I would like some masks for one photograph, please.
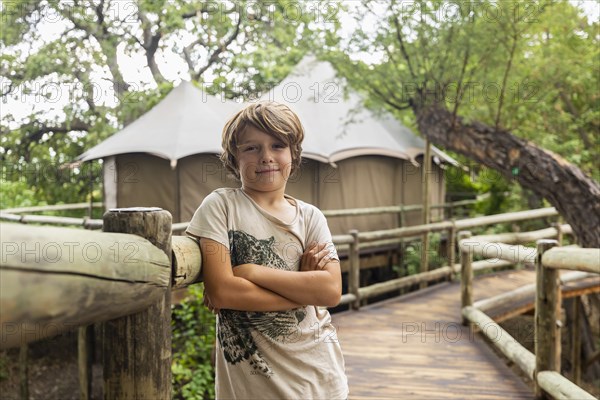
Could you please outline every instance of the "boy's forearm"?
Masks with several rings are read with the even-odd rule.
[[[255,311],[259,312],[276,311],[284,311],[300,307],[302,305],[266,288],[260,286],[246,279],[237,277],[234,277],[225,284],[221,285],[217,293],[209,293],[212,299],[216,300],[215,306],[222,309],[229,309],[241,311]]]
[[[288,271],[271,268],[260,265],[252,265],[251,272],[243,275],[244,278],[262,287],[300,304],[322,306],[335,306],[339,301],[341,293],[341,289],[339,280],[334,278],[330,272],[324,270],[314,271]]]

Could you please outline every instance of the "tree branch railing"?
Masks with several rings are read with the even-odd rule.
[[[55,216],[33,215],[20,215],[24,213],[73,210],[80,209],[88,209],[91,207],[102,207],[104,203],[98,202],[93,203],[82,203],[51,205],[13,208],[0,210],[0,220],[22,223],[31,223],[76,226],[81,226],[86,229],[102,229],[102,219],[92,219],[88,217],[78,218]],[[405,227],[405,213],[409,212],[422,210],[423,206],[419,204],[401,205],[397,206],[330,210],[323,210],[326,217],[340,217],[373,215],[390,213],[398,215],[400,225]],[[448,209],[450,214],[453,215],[452,209],[473,205],[487,196],[483,195],[474,200],[464,200],[429,206],[432,209]],[[172,231],[177,232],[184,231],[189,224],[189,221],[172,224]]]
[[[2,311],[0,318],[0,348],[11,348],[78,328],[81,341],[89,336],[90,324],[102,323],[104,332],[103,351],[105,355],[104,373],[106,398],[145,396],[149,398],[170,398],[170,371],[165,370],[170,354],[170,293],[172,288],[182,288],[201,281],[201,255],[197,241],[187,237],[171,236],[172,228],[170,213],[158,209],[135,208],[112,210],[104,215],[102,232],[64,228],[6,223],[0,224],[2,255],[0,266],[0,304]],[[342,298],[341,304],[350,304],[352,309],[358,309],[362,300],[407,286],[451,277],[458,269],[449,265],[438,269],[360,288],[360,249],[379,241],[400,240],[427,232],[448,231],[451,238],[458,226],[482,226],[500,221],[507,222],[557,215],[553,208],[495,216],[481,217],[471,220],[461,220],[372,232],[352,232],[348,235],[334,236],[334,244],[349,248],[349,291]],[[160,366],[136,365],[139,360],[148,358],[159,353],[164,359]],[[544,235],[557,236],[560,231],[569,231],[567,226],[545,230]],[[80,373],[81,381],[91,381],[90,365]],[[155,385],[140,386],[139,382],[159,382]],[[127,386],[116,382],[126,382],[133,385]]]
[[[91,366],[85,353],[89,346],[83,345],[93,323],[103,323],[104,394],[107,399],[130,398],[171,398],[171,314],[170,293],[172,288],[183,287],[200,281],[201,260],[198,242],[186,237],[171,238],[171,217],[168,212],[157,209],[116,209],[105,214],[103,224],[104,232],[63,228],[0,223],[2,257],[0,264],[0,349],[23,346],[27,343],[78,328],[80,341],[79,351],[80,363],[80,381],[82,388],[89,387],[91,380]],[[160,362],[150,363],[146,360],[160,357]]]
[[[558,241],[539,238],[542,232],[511,235],[479,236],[471,237],[470,232],[461,231],[459,235],[459,245],[461,253],[461,295],[463,324],[478,328],[506,357],[517,365],[535,384],[535,392],[537,399],[548,395],[555,398],[595,399],[592,395],[560,374],[560,342],[559,311],[562,296],[569,294],[569,289],[560,287],[570,282],[581,281],[591,277],[570,294],[576,296],[593,292],[600,292],[600,280],[596,279],[600,271],[600,249],[584,249],[569,247],[555,247]],[[536,284],[524,286],[516,290],[473,303],[472,285],[473,269],[473,254],[489,258],[490,248],[494,248],[494,257],[512,262],[533,263],[536,268]],[[510,303],[513,304],[534,297],[535,309],[535,354],[530,352],[486,314],[493,308]],[[529,248],[516,245],[512,246],[493,241],[511,239],[517,244],[518,239],[530,242],[532,238],[537,238],[537,248]],[[559,275],[558,269],[566,269],[578,271]]]
[[[558,215],[554,207],[534,210],[524,211],[450,221],[446,221],[422,225],[368,232],[353,231],[348,235],[334,235],[333,241],[339,251],[347,251],[349,255],[348,279],[350,283],[348,293],[342,296],[341,304],[350,304],[352,309],[359,309],[362,300],[367,299],[418,284],[427,283],[444,279],[449,280],[460,271],[460,264],[456,264],[454,255],[456,251],[455,244],[456,232],[461,229],[479,227],[501,223],[509,223],[547,217],[553,217]],[[424,234],[447,231],[448,241],[448,261],[445,266],[432,270],[411,275],[364,287],[358,285],[361,268],[358,255],[360,249],[379,246],[385,244],[396,244],[400,245],[403,241],[413,239]],[[521,240],[532,241],[541,238],[555,238],[572,232],[569,225],[557,225],[554,227],[534,232],[505,234],[502,238],[509,242]],[[514,265],[519,260],[505,261],[499,260],[492,255],[490,260],[484,260],[473,263],[473,267],[477,270],[498,268]]]
[[[98,202],[93,203],[78,203],[39,206],[12,208],[0,210],[0,220],[25,224],[31,223],[55,225],[80,226],[86,229],[102,229],[102,219],[93,219],[89,217],[78,218],[57,216],[35,215],[20,215],[26,213],[57,211],[63,211],[96,208],[101,208],[104,203]]]

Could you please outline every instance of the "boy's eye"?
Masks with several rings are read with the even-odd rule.
[[[248,146],[242,149],[244,150],[242,151],[246,152],[255,150],[257,148],[254,146]]]
[[[277,143],[273,145],[274,148],[281,149],[287,148],[287,145],[283,143]]]

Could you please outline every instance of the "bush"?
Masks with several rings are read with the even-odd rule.
[[[173,399],[211,399],[215,398],[214,387],[214,369],[211,363],[211,355],[215,338],[215,317],[204,306],[202,301],[203,295],[203,285],[192,285],[189,289],[189,297],[180,304],[173,306],[172,315],[172,322],[173,360],[172,364],[173,384]]]

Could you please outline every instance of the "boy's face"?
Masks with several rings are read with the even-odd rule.
[[[268,192],[276,190],[284,190],[291,171],[292,161],[291,150],[287,144],[272,136],[250,125],[240,137],[238,143],[237,158],[241,181],[244,188],[263,192]]]

